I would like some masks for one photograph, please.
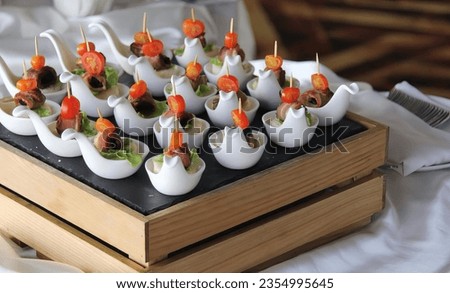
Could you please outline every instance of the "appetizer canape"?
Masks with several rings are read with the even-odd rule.
[[[210,82],[217,83],[217,79],[228,71],[231,74],[237,77],[240,83],[239,85],[241,89],[245,89],[247,82],[251,79],[254,69],[253,65],[252,65],[245,60],[245,54],[238,42],[238,34],[233,31],[233,17],[230,23],[230,31],[225,36],[224,41],[224,45],[220,50],[217,56],[210,59],[208,63],[204,65],[204,71]]]
[[[117,124],[127,134],[135,136],[141,136],[151,134],[153,133],[153,126],[162,114],[168,110],[167,102],[163,101],[159,101],[154,99],[144,80],[139,80],[130,87],[128,98],[112,96],[108,97],[108,105],[114,109],[114,116]]]
[[[283,60],[281,56],[277,54],[277,43],[275,40],[274,49],[274,55],[266,55],[265,60],[265,66],[264,70],[257,70],[257,77],[254,78],[247,83],[247,88],[251,96],[259,100],[262,108],[269,110],[275,110],[279,103],[279,94],[281,89],[289,85],[286,81],[285,70],[282,68]],[[293,79],[293,86],[299,87],[299,82],[297,79]]]
[[[65,90],[59,81],[58,76],[54,68],[45,64],[45,56],[39,55],[38,48],[37,38],[35,38],[35,54],[31,58],[31,67],[27,71],[27,77],[36,79],[38,87],[48,100],[60,103],[65,94]],[[10,95],[13,96],[20,91],[16,86],[17,81],[22,77],[14,75],[2,58],[0,56],[0,75]]]
[[[107,104],[107,98],[112,95],[122,97],[126,97],[128,93],[128,88],[125,84],[118,83],[118,73],[114,68],[106,64],[104,55],[101,52],[95,51],[95,45],[87,41],[82,30],[83,42],[77,46],[77,51],[80,56],[81,67],[73,70],[73,72],[63,72],[60,77],[61,82],[66,83],[70,82],[73,94],[80,99],[81,109],[86,112],[89,117],[96,117],[99,111],[106,116],[111,116],[114,110]]]
[[[134,54],[129,57],[128,60],[129,64],[135,68],[134,80],[137,81],[136,71],[137,73],[138,71],[141,77],[147,84],[151,92],[156,96],[160,97],[164,96],[164,88],[169,81],[172,75],[182,76],[185,72],[184,68],[178,65],[172,63],[171,59],[165,55],[164,45],[162,41],[157,39],[152,36],[146,27],[144,13],[144,20],[143,31],[135,33],[134,40],[130,47]]]
[[[78,143],[74,140],[63,141],[60,136],[65,129],[71,128],[86,135],[86,136],[91,137],[95,136],[97,132],[94,126],[94,122],[89,120],[84,112],[80,111],[80,104],[77,98],[71,95],[69,86],[67,90],[68,94],[62,101],[60,114],[56,121],[47,123],[34,112],[23,106],[19,106],[14,109],[13,114],[15,116],[28,116],[32,122],[39,138],[41,142],[48,150],[56,155],[63,157],[74,157],[81,156],[81,151]]]
[[[254,166],[260,159],[264,151],[267,142],[267,138],[265,134],[259,131],[251,130],[249,127],[249,121],[247,115],[242,110],[240,100],[239,103],[239,108],[234,110],[230,113],[234,122],[235,127],[225,126],[224,130],[220,130],[212,134],[209,138],[209,144],[217,161],[224,167],[232,169],[245,169]]]
[[[177,92],[185,98],[186,104],[186,111],[190,112],[196,115],[205,111],[204,105],[207,99],[217,93],[217,87],[213,84],[207,81],[207,77],[202,73],[202,68],[201,64],[197,62],[197,57],[187,65],[185,76],[182,77],[172,76],[171,83],[169,83],[165,86],[164,91],[166,98],[172,94],[172,83],[177,87]]]
[[[320,71],[320,66],[318,58],[316,54],[317,72],[311,75],[311,83],[313,88],[300,95],[299,102],[304,105],[312,113],[318,116],[320,126],[326,126],[334,124],[340,121],[346,113],[350,103],[350,96],[358,93],[359,89],[357,83],[351,83],[349,86],[345,85],[340,85],[334,93],[330,90],[328,80]]]
[[[298,147],[304,145],[311,139],[314,134],[318,124],[318,120],[317,116],[308,112],[307,110],[298,100],[300,96],[300,89],[295,87],[290,86],[283,89],[281,93],[281,102],[277,110],[271,111],[263,115],[262,120],[268,135],[271,141],[283,147]]]
[[[159,145],[163,148],[167,148],[169,144],[171,134],[173,129],[174,121],[177,121],[179,131],[183,133],[184,138],[182,139],[188,144],[189,148],[197,148],[201,147],[206,134],[210,127],[210,125],[206,120],[196,117],[193,113],[186,111],[186,103],[182,95],[178,94],[176,90],[176,86],[172,83],[173,93],[166,99],[169,106],[169,110],[158,118],[160,119],[154,124],[153,129]]]
[[[67,129],[62,133],[61,138],[65,140],[75,139],[79,144],[84,161],[89,169],[98,176],[107,179],[120,179],[128,177],[134,174],[139,169],[142,164],[144,159],[149,153],[149,148],[145,143],[131,138],[124,138],[119,135],[115,126],[111,121],[105,118],[99,113],[99,117],[96,121],[95,126],[97,133],[93,141],[89,139],[82,133],[76,131],[72,128]]]
[[[250,96],[248,96],[239,89],[239,82],[236,76],[226,73],[217,80],[217,84],[219,89],[219,94],[212,97],[208,98],[205,104],[205,108],[209,118],[214,125],[222,128],[233,124],[232,118],[229,114],[232,110],[238,108],[239,100],[242,102],[242,109],[246,114],[250,122],[252,122],[256,114],[259,104],[258,100]]]
[[[82,51],[75,53],[75,49],[68,46],[61,35],[56,30],[50,29],[40,33],[40,37],[44,37],[49,39],[55,49],[60,64],[64,72],[71,72],[75,69],[80,68],[80,54]],[[115,64],[106,61],[107,66],[113,67],[117,72],[119,77],[124,73],[121,67]],[[79,43],[80,48],[76,49],[82,49],[81,43]]]
[[[12,115],[14,107],[21,105],[26,106],[26,108],[35,112],[47,123],[55,120],[59,114],[60,110],[60,106],[56,103],[52,101],[47,101],[46,98],[38,87],[36,78],[28,77],[24,61],[23,66],[23,71],[24,73],[22,78],[18,80],[16,86],[19,90],[14,96],[13,98],[3,98],[0,102],[0,122],[10,131],[16,134],[23,135],[36,135],[36,131],[30,119],[25,117],[15,117]]]
[[[37,86],[42,92],[46,97],[48,99],[60,103],[66,92],[62,84],[59,80],[56,71],[52,66],[46,65],[46,61],[45,56],[39,54],[37,38],[35,36],[35,55],[31,57],[30,63],[32,67],[27,70],[27,75],[36,79],[37,81]]]
[[[205,163],[198,155],[195,149],[190,149],[187,143],[183,141],[184,136],[182,132],[177,129],[178,121],[175,121],[175,126],[171,134],[170,143],[168,147],[164,149],[164,153],[150,158],[145,162],[145,167],[151,182],[155,189],[164,194],[174,196],[186,194],[194,189],[198,184],[205,169]]]
[[[191,8],[191,17],[184,20],[182,24],[182,29],[186,37],[184,39],[184,46],[181,47],[174,50],[174,55],[177,61],[177,63],[186,68],[191,61],[197,56],[197,60],[202,66],[208,62],[210,58],[215,56],[218,54],[218,50],[216,46],[211,43],[207,43],[205,36],[205,26],[204,22],[196,18],[194,8]]]
[[[72,73],[81,76],[86,85],[91,91],[93,95],[100,99],[105,99],[112,95],[119,95],[119,88],[118,83],[119,75],[115,68],[106,64],[106,59],[104,54],[95,50],[96,48],[94,43],[87,40],[83,30],[80,27],[83,41],[77,45],[77,52],[79,56],[78,68],[72,70]]]

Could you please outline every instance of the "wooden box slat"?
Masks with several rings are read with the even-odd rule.
[[[368,223],[372,215],[382,209],[384,204],[384,180],[381,174],[375,173],[349,185],[331,192],[321,192],[309,200],[302,202],[291,207],[206,243],[144,268],[124,256],[60,220],[40,208],[3,188],[0,188],[0,230],[13,237],[28,244],[50,259],[76,266],[86,272],[241,272],[253,268],[297,247],[306,245],[310,248],[317,246],[316,241],[325,238],[329,241],[337,235],[349,232],[363,224]]]

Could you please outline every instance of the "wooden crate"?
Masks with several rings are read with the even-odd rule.
[[[387,145],[388,129],[384,126],[349,112],[348,117],[364,125],[367,129],[342,141],[346,152],[332,146],[327,147],[316,153],[302,155],[279,165],[149,215],[145,216],[5,143],[0,141],[0,155],[6,168],[0,168],[0,176],[3,186],[0,190],[0,229],[9,235],[29,245],[51,259],[74,265],[88,272],[120,272],[125,271],[156,272],[215,271],[236,272],[249,270],[301,247],[311,247],[369,222],[372,215],[382,209],[384,198],[384,178],[373,170],[385,163]],[[26,178],[26,184],[17,178]]]

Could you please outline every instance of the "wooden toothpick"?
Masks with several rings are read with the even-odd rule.
[[[139,72],[136,68],[136,75],[137,83],[140,79]]]
[[[90,50],[89,44],[84,31],[81,25],[80,26],[80,32],[82,37],[82,41],[85,43],[87,52],[91,51]]]
[[[194,8],[191,8],[191,17],[194,22],[195,22],[195,13]]]
[[[234,18],[231,18],[230,23],[230,33],[233,33],[233,30]]]
[[[242,111],[242,105],[241,98],[239,98],[238,101],[238,111],[240,115]]]
[[[34,39],[35,45],[35,55],[38,56],[39,55],[38,44],[37,37],[36,35]]]
[[[320,66],[318,54],[316,51],[316,57],[317,69],[317,73],[320,73]]]
[[[277,57],[277,41],[275,41],[274,44],[274,56]]]
[[[146,29],[146,30],[150,43],[152,40],[153,42],[152,37],[148,29]]]
[[[226,66],[226,75],[229,76],[230,75],[229,71],[229,67],[227,63]]]
[[[28,78],[27,71],[26,67],[25,60],[23,60],[22,65],[24,79],[27,79]]]
[[[145,11],[143,17],[142,32],[146,32],[147,30],[147,14]]]
[[[99,118],[103,118],[101,113],[98,107],[97,110],[97,111]]]
[[[172,86],[172,91],[173,95],[176,95],[176,89],[175,84],[173,80],[174,79],[171,80]]]
[[[67,88],[68,98],[71,98],[70,84],[71,83],[67,82]]]
[[[290,87],[293,87],[293,75],[291,71],[290,80]]]
[[[197,63],[198,56],[196,53],[194,60],[194,65],[198,64]]]

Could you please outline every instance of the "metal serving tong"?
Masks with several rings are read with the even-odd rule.
[[[446,122],[450,117],[450,111],[431,103],[418,99],[407,94],[395,88],[392,88],[388,96],[388,99],[402,106],[420,118],[432,127],[436,127]]]

